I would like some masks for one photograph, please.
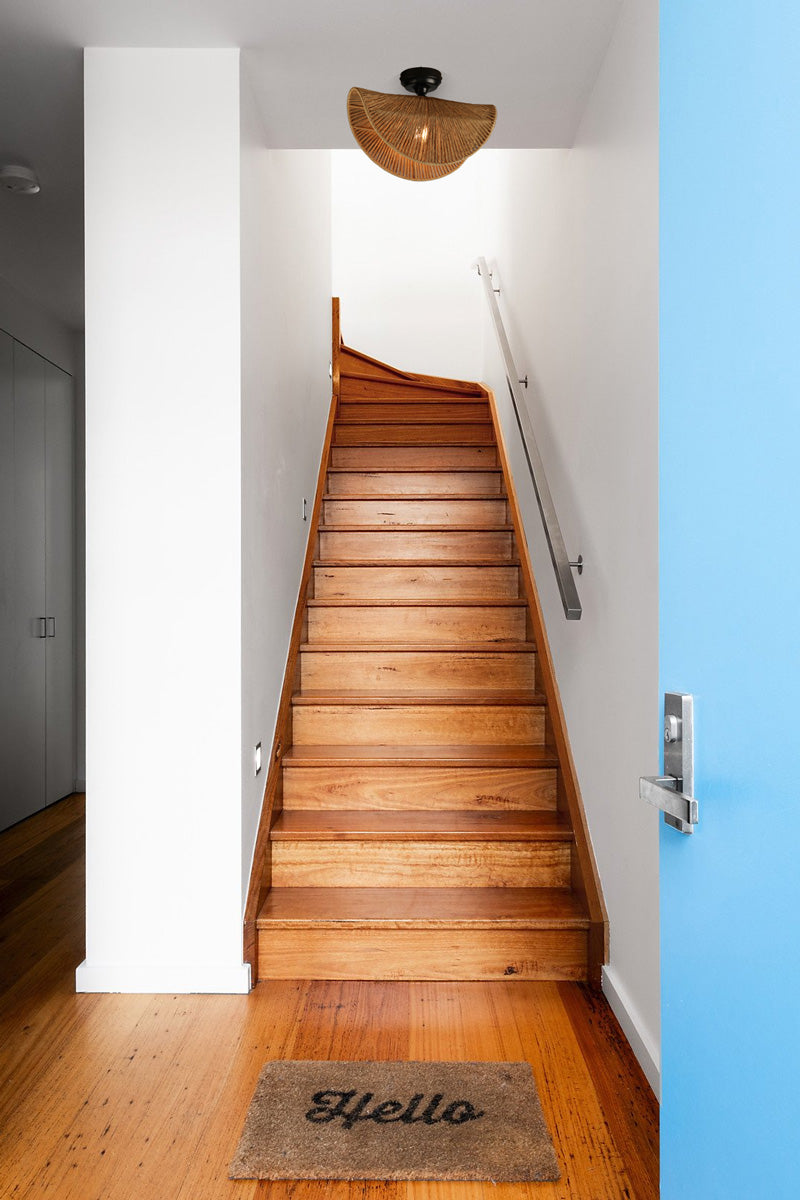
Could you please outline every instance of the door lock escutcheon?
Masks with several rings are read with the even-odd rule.
[[[693,698],[690,694],[667,692],[665,696],[663,733],[664,739],[664,776],[639,778],[639,797],[663,811],[665,823],[685,834],[692,834],[698,821],[698,802],[694,795]]]

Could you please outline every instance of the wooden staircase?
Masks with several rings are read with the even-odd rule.
[[[337,301],[334,305],[334,395],[246,913],[245,952],[257,979],[597,979],[606,955],[607,923],[531,570],[491,392],[476,384],[411,375],[339,345]]]

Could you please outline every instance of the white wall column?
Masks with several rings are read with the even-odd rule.
[[[77,972],[79,991],[242,991],[248,986],[241,950],[241,399],[239,53],[235,50],[90,49],[85,52],[87,659],[87,958]]]

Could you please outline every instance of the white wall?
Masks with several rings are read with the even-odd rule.
[[[86,341],[87,581],[87,959],[77,972],[80,990],[243,991],[242,916],[266,774],[254,775],[253,750],[258,740],[269,754],[308,529],[300,505],[314,494],[330,395],[330,152],[269,151],[236,51],[88,50],[86,56],[87,329]]]
[[[437,181],[418,183],[401,180],[377,168],[360,150],[335,150],[332,155],[333,287],[341,301],[342,331],[346,344],[405,370],[469,379],[481,376],[481,298],[470,267],[481,246],[480,172],[479,159],[471,159],[454,174]]]
[[[330,151],[268,151],[253,96],[245,80],[242,92],[241,228],[242,254],[242,898],[246,894],[301,571],[309,527],[302,519],[302,499],[306,496],[311,514],[331,393],[329,366],[331,347],[331,274]],[[258,778],[254,774],[254,746],[261,740],[265,764]]]
[[[494,233],[486,242],[486,256],[497,260],[503,310],[519,369],[531,377],[530,408],[570,553],[585,556],[586,572],[576,579],[585,611],[579,623],[564,620],[534,500],[518,455],[515,476],[525,501],[526,525],[610,919],[611,958],[605,989],[655,1087],[658,1083],[659,1023],[658,815],[638,800],[638,775],[657,772],[658,720],[658,584],[657,227],[658,18],[655,0],[628,0],[571,150],[488,153],[485,204],[494,215]],[[487,328],[487,374],[504,406],[507,392]]]
[[[88,49],[85,53],[86,277],[87,719],[87,958],[77,973],[79,990],[243,990],[248,984],[241,951],[241,461],[239,51]]]
[[[76,759],[76,790],[85,791],[86,762],[86,729],[85,608],[86,604],[85,485],[85,345],[84,332],[73,334],[75,398],[75,629]]]

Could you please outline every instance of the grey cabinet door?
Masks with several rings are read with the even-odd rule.
[[[46,788],[45,803],[50,804],[73,791],[75,778],[74,580],[74,447],[73,382],[70,376],[48,362],[45,367],[46,508],[46,605],[47,621],[46,658]]]
[[[12,802],[15,792],[15,781],[12,777],[14,752],[15,594],[15,512],[13,342],[10,336],[0,332],[0,829],[13,822],[15,809]]]
[[[45,516],[45,363],[41,358],[17,342],[12,343],[10,390],[8,384],[8,347],[3,340],[2,433],[2,515],[0,519],[3,583],[0,611],[3,665],[0,693],[0,827],[6,827],[44,806],[46,770],[46,667]]]

